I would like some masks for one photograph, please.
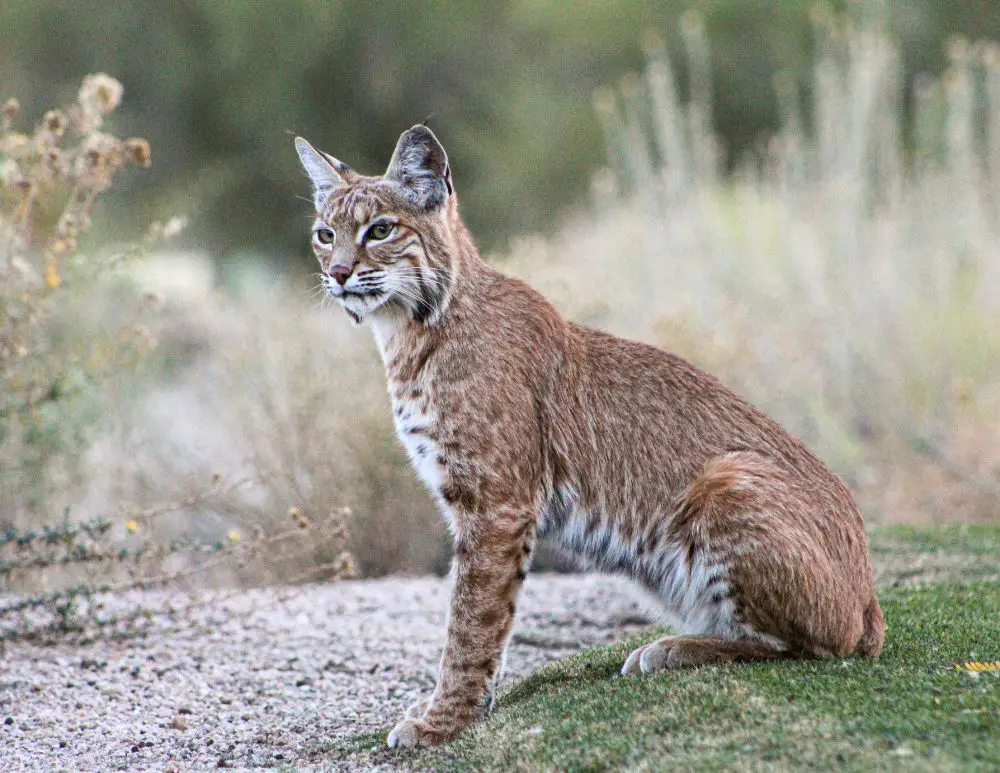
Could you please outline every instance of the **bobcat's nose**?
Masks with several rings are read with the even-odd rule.
[[[333,266],[327,271],[328,275],[335,279],[339,285],[343,286],[351,275],[353,270],[352,268],[344,265],[339,264]]]

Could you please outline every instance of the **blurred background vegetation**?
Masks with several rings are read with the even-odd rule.
[[[254,584],[446,569],[450,553],[441,519],[413,475],[393,434],[381,363],[369,336],[315,298],[308,235],[310,190],[285,131],[293,130],[365,173],[381,172],[402,129],[428,117],[450,155],[464,216],[494,264],[537,285],[568,317],[673,350],[720,376],[815,448],[854,489],[869,522],[1000,519],[1000,96],[1000,47],[1000,7],[994,3],[889,2],[573,2],[209,2],[121,3],[6,0],[0,8],[0,103],[5,107],[0,149],[0,588],[36,594],[0,609],[22,612],[53,601],[58,622],[85,590],[173,584],[205,567],[214,583]],[[111,97],[103,129],[130,141],[73,127],[79,105],[53,117],[47,109],[89,98],[80,78],[100,71],[120,80],[125,94],[101,75]],[[142,149],[138,162],[84,200],[86,217],[66,219],[89,158],[122,164],[128,147]],[[160,239],[177,229],[179,215],[188,226],[168,247]]]
[[[303,236],[302,176],[284,130],[292,129],[366,174],[382,172],[399,131],[429,116],[453,160],[466,219],[486,247],[500,247],[515,233],[550,230],[557,214],[586,200],[590,176],[604,161],[601,137],[591,106],[593,91],[643,67],[642,37],[651,33],[663,37],[685,82],[680,15],[695,7],[705,20],[712,53],[713,121],[731,162],[779,127],[779,113],[773,81],[778,72],[809,85],[814,41],[810,0],[752,0],[486,1],[286,0],[282,3],[179,0],[170,3],[38,0],[3,0],[0,93],[18,96],[29,115],[67,100],[83,73],[105,71],[123,83],[127,98],[115,124],[120,133],[145,136],[157,152],[151,173],[128,180],[105,205],[126,216],[107,219],[110,236],[171,211],[189,217],[189,242],[209,249],[225,266],[247,254],[312,267]],[[885,21],[900,42],[906,73],[941,72],[945,63],[945,42],[952,36],[1000,39],[1000,6],[991,2],[953,3],[930,0],[840,2],[832,6],[853,16]]]

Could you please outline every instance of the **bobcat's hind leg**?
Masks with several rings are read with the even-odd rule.
[[[671,637],[630,656],[626,673],[648,672],[671,667],[724,661],[772,659],[783,652],[791,656],[843,657],[856,652],[877,652],[881,617],[872,603],[874,592],[861,519],[845,487],[840,498],[818,491],[781,461],[752,451],[733,451],[711,459],[684,492],[671,523],[684,579],[680,591],[666,584],[663,595],[673,594],[681,609],[684,637]]]
[[[636,649],[628,656],[621,671],[622,675],[646,674],[668,669],[690,666],[699,666],[721,662],[767,660],[782,657],[783,651],[769,646],[762,642],[747,639],[732,641],[713,636],[668,636]]]

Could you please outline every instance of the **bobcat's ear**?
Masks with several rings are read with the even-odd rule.
[[[316,210],[320,211],[330,194],[338,189],[347,185],[353,172],[347,165],[330,156],[315,149],[303,137],[295,137],[295,146],[302,164],[314,186],[314,201]]]
[[[419,123],[401,135],[384,177],[400,184],[405,197],[416,206],[422,209],[430,210],[441,206],[453,192],[449,165],[445,151],[431,130]]]

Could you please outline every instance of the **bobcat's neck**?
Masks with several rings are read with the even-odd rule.
[[[452,316],[459,314],[475,291],[476,286],[490,270],[480,256],[469,233],[457,217],[451,243],[443,247],[447,254],[433,256],[438,265],[448,267],[449,287],[440,311],[426,320],[417,320],[401,306],[385,306],[369,317],[373,333],[390,381],[406,378],[406,362],[413,359],[423,362],[422,350],[426,346],[433,346],[431,340],[442,334]]]

